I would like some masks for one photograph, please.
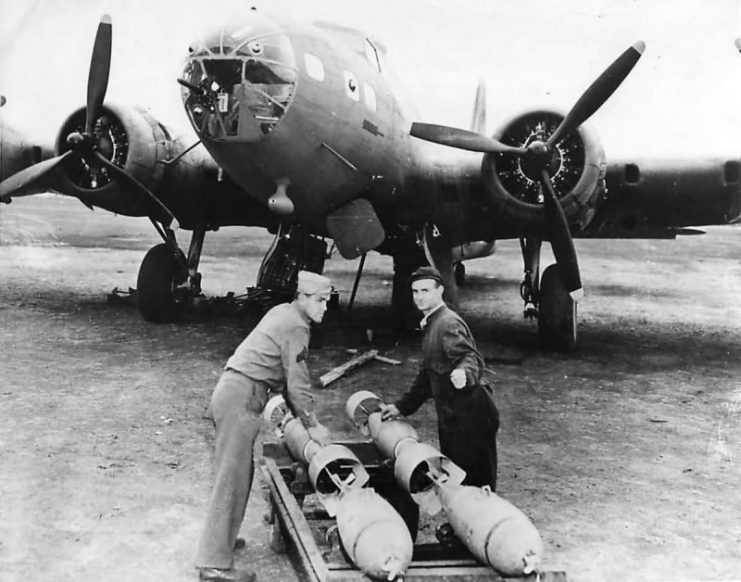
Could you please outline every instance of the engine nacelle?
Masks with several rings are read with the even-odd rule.
[[[594,216],[597,206],[605,191],[606,159],[602,145],[583,125],[557,144],[552,154],[549,167],[552,182],[569,224],[581,230],[587,226]],[[485,154],[482,163],[482,176],[490,202],[494,209],[517,221],[536,229],[542,229],[545,225],[543,202],[537,172],[528,166],[527,158],[501,154]],[[541,110],[524,113],[506,122],[493,136],[502,142],[517,147],[526,147],[534,141],[546,141],[565,117],[561,114],[553,111]]]
[[[106,105],[96,121],[93,131],[94,148],[101,154],[152,191],[158,192],[167,169],[162,162],[173,158],[183,148],[171,138],[166,128],[143,109]],[[79,197],[84,202],[109,209],[115,212],[128,215],[139,216],[147,214],[147,207],[140,197],[122,195],[122,184],[104,166],[96,167],[75,156],[67,162],[59,173],[62,189],[67,194]],[[70,149],[67,143],[67,137],[74,132],[83,132],[85,125],[85,109],[81,108],[70,115],[61,127],[56,143],[56,149],[59,155]]]

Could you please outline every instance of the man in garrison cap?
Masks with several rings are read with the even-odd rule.
[[[253,572],[233,568],[233,550],[245,512],[253,477],[253,447],[261,425],[261,414],[271,393],[282,393],[292,414],[301,420],[313,439],[322,444],[329,444],[330,436],[328,429],[317,420],[307,361],[311,324],[322,322],[332,288],[329,278],[307,271],[299,271],[295,299],[290,303],[279,304],[268,311],[248,336],[242,341],[228,360],[211,398],[211,409],[216,430],[215,476],[210,503],[199,546],[196,563],[201,581],[251,582],[256,578]]]
[[[496,435],[499,425],[499,416],[490,387],[480,380],[486,366],[467,325],[460,316],[443,302],[443,279],[439,271],[433,267],[422,267],[413,272],[410,279],[414,304],[424,314],[420,324],[423,329],[423,356],[418,373],[409,390],[394,403],[382,406],[382,416],[384,420],[412,414],[430,397],[434,399],[438,420],[440,450],[466,472],[465,484],[475,486],[489,486],[494,491],[496,487],[497,461]]]

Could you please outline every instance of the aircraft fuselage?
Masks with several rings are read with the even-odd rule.
[[[404,171],[413,161],[407,122],[391,89],[380,49],[361,33],[331,25],[295,26],[289,22],[272,20],[252,10],[243,24],[231,23],[191,47],[184,77],[188,85],[182,91],[188,116],[212,156],[233,179],[251,195],[267,203],[282,186],[292,205],[286,213],[295,216],[323,215],[366,193],[378,203],[391,196],[404,180]]]

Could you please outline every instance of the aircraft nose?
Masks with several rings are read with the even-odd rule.
[[[297,76],[294,53],[288,36],[272,19],[251,10],[244,20],[229,23],[212,32],[190,46],[183,77],[180,81],[183,86],[183,97],[186,110],[196,130],[206,139],[224,140],[258,141],[271,133],[285,114],[292,101],[295,91]]]

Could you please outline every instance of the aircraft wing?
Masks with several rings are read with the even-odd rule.
[[[31,166],[48,159],[52,156],[51,149],[37,145],[32,145],[12,126],[0,119],[0,181],[18,173]],[[0,190],[0,199],[2,198]]]
[[[739,179],[741,174],[741,164],[735,159],[710,158],[703,160],[680,160],[676,159],[648,160],[629,159],[612,161],[607,167],[605,195],[589,225],[579,236],[603,238],[670,238],[689,227],[736,222],[741,214],[741,195]]]

